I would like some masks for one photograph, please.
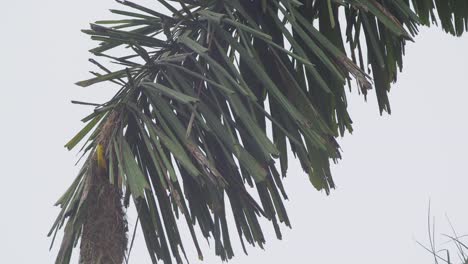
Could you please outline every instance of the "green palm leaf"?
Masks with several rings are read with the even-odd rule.
[[[279,223],[290,224],[283,201],[287,196],[281,181],[287,175],[289,150],[297,157],[314,187],[328,194],[334,185],[330,170],[330,160],[335,162],[342,157],[336,139],[347,131],[352,132],[352,121],[347,109],[346,86],[354,80],[364,96],[374,87],[381,112],[391,110],[387,94],[402,67],[405,43],[416,35],[418,26],[439,22],[444,30],[454,35],[460,35],[468,29],[468,3],[464,0],[437,1],[427,0],[336,0],[331,1],[293,0],[246,1],[242,0],[186,0],[170,1],[158,0],[167,10],[159,11],[128,1],[120,1],[128,10],[111,10],[123,19],[98,21],[84,32],[100,44],[90,51],[99,58],[109,58],[123,68],[113,72],[93,60],[104,73],[76,84],[84,87],[106,81],[118,84],[120,89],[110,101],[97,107],[85,120],[90,121],[65,147],[72,149],[93,129],[85,148],[90,154],[76,180],[58,202],[62,209],[50,233],[54,234],[65,224],[65,234],[56,263],[68,263],[73,248],[83,233],[81,259],[86,262],[91,252],[82,249],[93,224],[89,214],[96,214],[95,205],[103,204],[110,199],[123,199],[123,206],[128,207],[131,199],[136,207],[152,262],[183,263],[180,251],[185,254],[176,220],[182,213],[201,260],[202,256],[195,229],[199,229],[203,237],[214,239],[216,252],[223,260],[233,258],[233,252],[226,211],[231,209],[236,229],[245,251],[245,242],[263,247],[265,239],[259,220],[263,218],[270,220],[279,239],[281,235]],[[109,250],[96,247],[91,263],[110,261]],[[93,181],[113,190],[105,193],[116,197],[100,197]],[[246,185],[253,187],[258,194],[259,202],[251,196]],[[127,53],[118,58],[112,53],[113,48]],[[124,257],[115,255],[114,263],[122,263]],[[99,158],[104,158],[106,166],[99,165]],[[97,147],[104,149],[104,155],[96,152]],[[226,198],[232,207],[226,209]],[[126,245],[116,245],[122,250]]]

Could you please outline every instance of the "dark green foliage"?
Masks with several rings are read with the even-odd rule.
[[[244,247],[244,242],[262,247],[266,240],[258,219],[265,217],[273,224],[277,237],[281,238],[279,223],[291,226],[282,200],[287,198],[281,179],[287,175],[288,146],[299,160],[314,187],[327,193],[334,187],[329,162],[340,160],[340,150],[335,138],[352,129],[352,121],[347,111],[346,92],[347,84],[354,80],[364,96],[374,86],[381,111],[391,112],[387,94],[402,65],[405,43],[415,35],[419,24],[429,25],[438,14],[443,30],[459,36],[468,29],[468,4],[466,0],[413,0],[410,5],[408,0],[228,0],[189,0],[169,1],[159,0],[167,9],[163,12],[128,1],[120,1],[128,9],[110,11],[123,16],[122,20],[97,22],[84,32],[101,43],[90,52],[101,58],[109,58],[123,68],[115,73],[92,60],[104,73],[77,84],[84,87],[109,80],[122,87],[110,101],[99,106],[86,119],[88,125],[66,145],[70,149],[94,128],[84,147],[91,161],[98,144],[103,144],[110,182],[127,194],[124,201],[127,206],[130,198],[136,206],[152,262],[181,263],[185,254],[176,219],[182,217],[186,221],[200,258],[202,257],[195,230],[199,229],[204,237],[214,238],[216,254],[225,260],[234,256],[228,228],[235,228]],[[62,247],[68,256],[81,233],[83,218],[81,206],[87,195],[83,190],[86,177],[91,177],[87,161],[77,179],[58,203],[63,209],[50,233],[56,232],[67,221]],[[236,227],[227,226],[226,210],[232,210]],[[110,50],[123,47],[129,55],[116,58]],[[258,193],[259,201],[253,199],[245,185],[253,187]],[[57,262],[68,263],[68,257]],[[226,208],[226,198],[232,207]]]

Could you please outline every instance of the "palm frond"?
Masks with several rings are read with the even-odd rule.
[[[84,87],[103,82],[113,82],[121,87],[110,101],[98,106],[84,121],[89,123],[65,146],[71,150],[91,132],[82,149],[89,157],[73,184],[57,203],[62,209],[50,233],[55,234],[65,223],[65,233],[57,263],[68,263],[73,248],[80,237],[87,214],[89,178],[96,177],[96,170],[124,196],[124,205],[128,206],[130,198],[136,206],[149,254],[153,262],[180,263],[185,253],[176,218],[184,217],[201,260],[203,255],[198,242],[196,226],[204,237],[214,239],[216,252],[224,261],[234,256],[226,214],[227,209],[232,211],[237,232],[245,251],[244,242],[262,247],[266,240],[258,219],[265,218],[271,221],[277,236],[281,240],[280,223],[291,226],[283,201],[287,196],[282,184],[288,168],[288,148],[299,159],[313,186],[328,193],[334,186],[329,163],[341,159],[340,150],[335,138],[352,129],[352,121],[347,110],[346,87],[353,79],[364,96],[374,86],[381,111],[391,112],[387,93],[402,67],[405,43],[416,35],[419,24],[428,25],[436,20],[436,10],[444,30],[459,36],[468,29],[468,3],[463,0],[440,1],[424,0],[353,0],[314,1],[310,0],[267,0],[258,1],[184,0],[172,1],[158,0],[167,10],[160,11],[128,1],[120,1],[127,9],[110,11],[124,17],[119,20],[98,21],[83,31],[100,44],[90,51],[97,57],[91,62],[104,72],[77,84]],[[97,58],[107,58],[123,68],[112,72],[98,62]],[[103,149],[104,164],[98,165],[98,147]],[[258,193],[259,202],[251,196],[248,185]],[[112,54],[113,49],[125,50],[126,56]],[[232,207],[226,208],[226,198]]]

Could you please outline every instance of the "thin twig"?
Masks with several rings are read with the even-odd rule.
[[[447,214],[446,213],[446,218],[451,228],[452,232],[454,236],[455,237],[451,239],[454,241],[454,242],[459,252],[459,256],[463,263],[466,263],[468,259],[466,257],[463,249],[461,244],[459,242],[459,237],[456,232],[454,227]]]
[[[432,254],[433,254],[435,263],[438,264],[438,256],[436,252],[435,241],[435,219],[434,219],[431,233],[431,202],[429,199],[428,216],[428,232],[430,245]]]

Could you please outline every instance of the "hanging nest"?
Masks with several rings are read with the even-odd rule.
[[[84,215],[83,229],[81,237],[80,254],[80,263],[87,264],[121,264],[124,260],[127,247],[127,234],[128,228],[124,210],[122,204],[122,197],[121,190],[115,185],[109,183],[108,176],[104,173],[103,169],[99,167],[97,162],[94,162],[90,171],[86,184],[89,189],[86,202],[87,204]]]

